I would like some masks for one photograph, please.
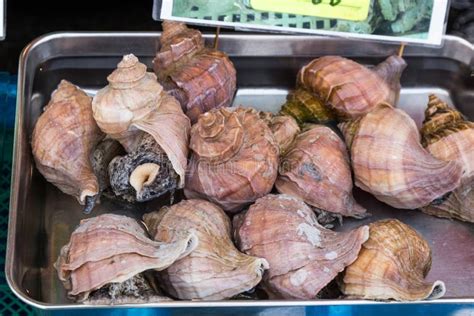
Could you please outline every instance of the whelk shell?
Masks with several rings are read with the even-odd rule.
[[[455,189],[459,185],[462,174],[462,167],[456,162],[446,162],[434,157],[421,146],[419,133],[413,120],[402,110],[393,108],[387,105],[381,105],[365,116],[351,122],[343,123],[339,125],[350,148],[351,158],[356,185],[366,191],[373,194],[376,198],[394,207],[408,209],[413,209],[425,206]]]
[[[172,21],[163,21],[163,32],[160,39],[161,47],[154,60],[154,69],[159,81],[170,94],[177,98],[186,114],[194,124],[197,120],[199,115],[214,108],[230,106],[236,89],[236,71],[233,64],[224,52],[204,47],[204,39],[198,30],[190,29],[183,23]]]
[[[91,292],[111,283],[121,283],[146,270],[163,270],[177,260],[186,256],[195,249],[198,243],[196,235],[187,231],[183,231],[167,242],[159,242],[151,240],[142,226],[134,219],[124,216],[109,214],[104,215],[82,220],[78,228],[72,233],[69,243],[61,249],[59,258],[55,264],[59,277],[68,291],[69,296],[79,301],[86,300]]]
[[[463,168],[464,172],[462,177],[460,186],[453,191],[449,196],[427,206],[422,208],[422,212],[442,217],[453,218],[465,221],[474,222],[474,123],[467,120],[461,113],[456,110],[451,108],[434,95],[430,95],[428,107],[425,112],[425,119],[421,131],[423,144],[430,153],[437,158],[446,161],[457,161]]]
[[[265,258],[271,267],[265,273],[263,282],[266,290],[275,298],[298,299],[315,299],[320,291],[342,271],[357,258],[361,245],[369,238],[369,227],[363,226],[349,232],[336,233],[319,225],[313,212],[304,202],[288,195],[268,195],[259,199],[251,206],[247,212],[240,214],[234,218],[235,238],[240,250],[251,255]]]
[[[85,212],[89,213],[94,206],[99,190],[99,184],[91,163],[90,157],[94,148],[104,136],[95,122],[92,114],[91,99],[87,94],[66,80],[62,80],[56,89],[52,94],[51,99],[36,123],[32,137],[32,149],[37,168],[44,177],[65,193],[76,197],[80,203],[86,205]]]
[[[415,230],[395,219],[380,221],[370,224],[370,237],[363,245],[357,260],[346,269],[341,288],[344,294],[355,298],[381,300],[388,300],[409,301],[440,298],[444,295],[446,290],[443,281],[437,281],[433,283],[426,282],[425,278],[431,267],[431,250],[428,244]]]
[[[146,71],[146,66],[138,61],[138,58],[131,54],[123,57],[117,68],[108,77],[109,85],[97,92],[93,100],[93,113],[98,125],[107,134],[120,142],[131,157],[123,161],[133,161],[143,143],[144,134],[150,134],[157,145],[150,148],[159,148],[158,157],[164,152],[169,160],[174,170],[179,177],[178,187],[182,188],[184,184],[188,150],[187,146],[190,127],[189,119],[184,115],[177,100],[163,91],[163,87],[157,82],[154,74]],[[145,159],[138,165],[133,165],[134,170],[140,168],[136,185],[127,184],[131,190],[145,187],[162,179],[156,176],[161,165]],[[114,172],[124,173],[125,166],[117,164],[120,168]],[[137,197],[148,195],[141,192],[137,192]],[[156,196],[163,194],[163,192],[158,192]],[[129,177],[128,173],[122,177]]]
[[[199,245],[190,255],[177,261],[167,269],[159,273],[161,283],[166,291],[174,297],[181,299],[192,299],[213,300],[226,299],[253,288],[260,282],[264,270],[269,268],[266,259],[249,256],[238,251],[231,240],[231,224],[229,219],[222,209],[212,203],[202,200],[185,200],[172,206],[163,208],[159,211],[144,215],[144,221],[155,239],[165,242],[174,238],[175,234],[185,231],[194,231],[199,240]]]
[[[297,89],[306,90],[306,92],[297,91],[290,96],[288,102],[283,108],[283,112],[297,116],[297,120],[302,121],[326,122],[333,119],[334,115],[340,120],[351,120],[364,115],[374,109],[378,104],[385,103],[395,106],[398,101],[400,90],[400,77],[407,64],[401,57],[395,55],[390,57],[373,69],[369,69],[351,60],[338,56],[324,56],[316,59],[303,67],[300,71],[297,78]]]
[[[328,127],[320,125],[310,125],[304,132],[297,136],[287,153],[281,160],[279,176],[275,183],[277,190],[281,193],[292,195],[301,199],[310,205],[322,210],[337,214],[359,218],[365,216],[366,210],[355,201],[352,194],[352,179],[347,148],[339,136]]]
[[[277,175],[279,149],[271,130],[261,118],[256,110],[249,108],[222,108],[213,110],[201,115],[197,123],[192,127],[190,145],[192,152],[186,180],[185,194],[189,198],[205,198],[219,205],[226,211],[235,212],[271,191]]]

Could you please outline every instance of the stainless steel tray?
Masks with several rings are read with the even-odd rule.
[[[11,289],[25,302],[43,309],[84,308],[89,306],[71,303],[66,297],[64,289],[58,280],[53,265],[61,246],[66,243],[71,232],[84,216],[76,200],[63,194],[44,180],[35,168],[31,153],[30,138],[35,122],[53,90],[62,78],[67,79],[93,93],[106,84],[106,76],[112,71],[123,54],[134,53],[150,66],[160,33],[57,33],[40,37],[25,48],[20,58],[14,157],[6,266],[6,276]],[[283,102],[288,89],[293,87],[298,69],[314,57],[329,54],[337,54],[353,58],[362,63],[372,65],[398,50],[397,45],[389,44],[350,41],[342,39],[300,36],[238,35],[221,35],[219,47],[230,55],[237,69],[239,88],[235,103],[276,111]],[[447,285],[447,296],[443,299],[422,304],[435,304],[441,302],[461,303],[474,302],[474,225],[427,216],[418,211],[396,210],[385,205],[366,193],[356,190],[356,197],[374,216],[364,221],[346,220],[342,230],[382,218],[395,217],[415,227],[429,241],[433,251],[433,265],[428,280],[442,279]],[[402,78],[403,89],[400,104],[420,124],[429,92],[435,92],[454,105],[470,118],[474,120],[474,107],[473,46],[459,38],[447,36],[442,48],[407,47],[404,54],[409,65]],[[178,301],[140,306],[178,307],[283,306],[385,304],[380,302],[351,300],[271,301],[243,301],[230,300],[214,302]],[[157,206],[149,205],[134,211],[106,201],[93,211],[92,216],[108,211],[137,216]]]

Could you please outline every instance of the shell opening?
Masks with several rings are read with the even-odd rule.
[[[85,199],[85,206],[83,212],[86,215],[91,213],[98,199],[99,194],[97,194],[95,195],[86,196]]]
[[[426,300],[431,300],[438,299],[444,296],[446,292],[446,287],[444,282],[439,280],[434,282],[432,289]]]
[[[256,272],[258,276],[262,276],[265,270],[267,270],[271,267],[270,266],[267,260],[263,258],[259,258],[257,261],[256,270]]]
[[[152,184],[158,175],[160,170],[160,166],[155,163],[145,163],[140,165],[131,173],[130,178],[130,183],[132,187],[136,190],[137,194],[142,190],[144,186]]]

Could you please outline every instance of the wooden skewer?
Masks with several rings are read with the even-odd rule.
[[[220,26],[217,26],[216,31],[215,37],[214,40],[214,46],[213,44],[214,49],[217,49],[218,48],[218,44],[220,31]]]
[[[402,42],[400,47],[399,49],[398,56],[401,57],[403,56],[404,51],[406,44]]]

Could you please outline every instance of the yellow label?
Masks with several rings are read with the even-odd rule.
[[[366,19],[368,15],[371,0],[250,0],[250,6],[254,9],[264,11],[269,11],[294,14],[315,16],[323,18],[338,19],[343,19],[357,21],[362,21]]]

